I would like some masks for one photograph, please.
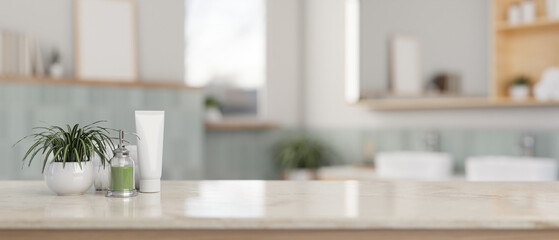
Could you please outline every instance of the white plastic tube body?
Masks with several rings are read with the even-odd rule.
[[[139,137],[138,142],[138,160],[140,169],[140,192],[160,192],[160,183],[162,172],[162,159],[163,151],[164,129],[164,111],[135,111],[136,131]]]

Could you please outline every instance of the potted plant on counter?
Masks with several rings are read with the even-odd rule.
[[[333,154],[333,152],[329,146],[318,140],[308,137],[300,137],[279,144],[276,151],[276,159],[283,171],[283,180],[318,180],[318,170],[320,167],[328,165],[330,162],[330,158]]]
[[[208,122],[217,122],[221,121],[223,117],[220,109],[221,105],[218,99],[214,97],[210,96],[207,96],[205,100],[205,120]]]
[[[512,81],[512,82],[509,88],[509,95],[511,99],[516,100],[525,100],[529,98],[530,94],[530,82],[528,78],[521,76],[516,78]]]
[[[24,164],[30,165],[37,155],[41,156],[44,178],[49,188],[59,195],[78,195],[82,194],[90,188],[93,183],[93,165],[91,162],[96,154],[100,159],[104,166],[108,161],[107,148],[114,149],[114,146],[110,138],[108,129],[100,126],[98,124],[105,121],[98,121],[80,128],[78,124],[73,126],[67,125],[65,128],[57,126],[45,127],[38,127],[34,128],[37,132],[25,137],[17,142],[17,144],[28,138],[33,138],[34,142],[27,151],[22,160]]]

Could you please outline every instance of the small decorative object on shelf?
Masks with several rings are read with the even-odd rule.
[[[335,154],[330,146],[318,140],[308,137],[301,137],[280,143],[277,148],[275,157],[280,166],[283,170],[283,180],[318,180],[318,168],[329,164]]]
[[[530,82],[528,78],[521,76],[514,79],[509,88],[509,97],[514,100],[526,100],[529,98],[530,94]]]
[[[223,118],[220,108],[221,106],[220,102],[215,97],[209,96],[205,98],[205,120],[208,122],[218,122],[222,120]]]
[[[548,18],[551,19],[557,19],[559,16],[559,0],[546,0],[546,13]]]
[[[119,132],[119,143],[118,147],[114,151],[114,157],[110,160],[111,169],[111,173],[110,186],[106,196],[109,197],[125,198],[129,197],[133,197],[137,195],[135,184],[135,164],[134,160],[130,156],[130,151],[127,150],[124,144],[125,131],[121,130]]]
[[[56,49],[54,49],[52,54],[51,59],[49,63],[49,73],[50,77],[57,79],[62,78],[64,74],[64,69],[61,60],[59,51]]]
[[[12,31],[0,30],[0,75],[7,76],[23,76],[27,77],[34,76],[40,76],[44,75],[44,68],[41,54],[41,50],[37,41],[35,38],[29,35]]]
[[[523,23],[527,24],[532,23],[535,21],[536,15],[536,8],[534,3],[533,0],[524,0],[522,3],[522,17]]]
[[[559,67],[550,67],[545,70],[539,82],[535,84],[534,89],[534,97],[539,101],[559,101]]]
[[[510,5],[507,12],[507,19],[509,24],[512,25],[516,25],[520,23],[521,17],[521,9],[518,3],[514,3]]]
[[[460,74],[456,73],[446,72],[441,72],[434,77],[428,86],[429,91],[435,91],[435,93],[452,94],[460,95],[461,91],[461,78]]]
[[[66,129],[58,126],[44,127],[37,127],[33,129],[38,131],[38,132],[25,137],[18,141],[15,145],[28,138],[33,138],[35,141],[28,150],[22,160],[24,164],[27,159],[29,167],[32,161],[38,154],[43,156],[43,165],[42,169],[46,183],[51,190],[59,195],[80,195],[87,191],[92,185],[94,180],[93,164],[91,162],[96,154],[100,157],[101,165],[106,166],[108,159],[106,153],[108,148],[115,149],[108,135],[110,130],[97,124],[105,121],[98,121],[80,128],[78,124],[72,126],[66,124]]]

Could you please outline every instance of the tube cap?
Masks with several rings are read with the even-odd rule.
[[[151,193],[160,192],[161,184],[160,178],[155,180],[140,180],[140,192]]]

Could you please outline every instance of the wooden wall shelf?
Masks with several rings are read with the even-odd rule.
[[[375,110],[401,110],[424,109],[461,109],[484,108],[500,108],[523,107],[559,107],[559,101],[552,101],[544,102],[533,99],[525,100],[514,100],[503,98],[499,99],[483,98],[429,98],[409,99],[369,100],[363,100],[358,103],[358,105]]]
[[[488,25],[491,25],[492,45],[491,74],[488,78],[488,84],[491,90],[488,96],[476,97],[450,96],[426,96],[419,98],[398,98],[390,97],[379,99],[369,99],[361,101],[358,104],[368,108],[377,110],[420,109],[452,109],[530,107],[559,107],[559,101],[544,102],[533,99],[522,101],[517,101],[510,99],[508,92],[510,85],[514,79],[521,76],[529,78],[533,86],[539,81],[543,73],[548,67],[559,66],[559,20],[547,18],[545,8],[546,4],[545,0],[533,0],[536,7],[536,21],[528,24],[511,25],[507,23],[507,12],[510,4],[517,4],[518,0],[492,0],[492,13]]]
[[[279,125],[273,122],[268,121],[246,120],[226,120],[221,122],[206,122],[205,125],[206,130],[213,131],[232,131],[253,130],[269,130],[279,128]]]
[[[544,18],[541,18],[532,23],[526,24],[510,25],[509,23],[505,22],[501,22],[496,24],[496,29],[499,31],[517,31],[535,29],[540,29],[550,27],[559,27],[559,20],[552,20]]]
[[[493,53],[493,61],[491,61],[493,74],[491,79],[492,87],[491,97],[496,98],[508,98],[508,87],[514,79],[523,76],[529,78],[533,85],[539,81],[544,71],[550,67],[559,66],[559,20],[548,18],[546,12],[546,4],[545,0],[533,0],[536,7],[536,21],[530,24],[510,25],[506,23],[508,8],[513,4],[518,4],[517,0],[492,0],[492,17],[489,22],[493,27],[492,31],[493,41],[492,49]]]
[[[4,82],[9,83],[17,83],[40,84],[65,85],[87,85],[96,86],[129,87],[154,88],[172,89],[179,90],[197,90],[201,88],[191,87],[181,83],[165,82],[155,82],[139,81],[139,80],[132,82],[121,82],[113,80],[83,80],[72,78],[63,78],[57,79],[46,77],[34,77],[12,76],[0,76],[0,83]]]

